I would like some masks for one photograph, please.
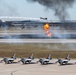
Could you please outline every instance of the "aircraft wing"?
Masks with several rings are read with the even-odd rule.
[[[46,62],[49,62],[49,59],[45,59],[42,61]]]
[[[63,63],[67,63],[69,61],[67,60],[62,60]]]
[[[24,58],[21,60],[27,61],[31,61],[33,59]]]
[[[11,60],[11,61],[15,59],[9,58],[6,60]]]
[[[31,61],[33,59],[27,59],[25,60]]]

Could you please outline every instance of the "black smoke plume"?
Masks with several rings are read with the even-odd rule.
[[[42,5],[46,7],[47,9],[51,9],[55,12],[55,16],[56,16],[61,20],[66,20],[69,16],[67,10],[67,9],[72,7],[74,2],[76,1],[74,0],[28,0],[26,1],[33,2],[37,2]]]

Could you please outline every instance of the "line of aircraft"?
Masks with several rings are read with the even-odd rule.
[[[33,62],[34,58],[33,54],[32,54],[27,58],[22,58],[16,63],[22,62],[24,64],[33,64],[40,63],[42,65],[54,64],[59,63],[61,65],[72,65],[76,64],[76,61],[75,63],[71,63],[69,62],[70,60],[70,55],[68,54],[65,59],[62,59],[58,58],[58,60],[56,62],[52,63],[52,58],[50,53],[47,57],[48,58],[43,59],[45,58],[40,58],[37,62]],[[1,60],[1,64],[3,62],[5,62],[5,64],[10,64],[14,63],[14,62],[16,59],[16,55],[15,52],[13,56],[9,58],[5,57]]]

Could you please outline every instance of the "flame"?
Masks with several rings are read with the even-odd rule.
[[[50,27],[48,23],[47,22],[44,26],[44,30],[47,31]]]
[[[50,32],[50,26],[47,22],[44,26],[44,30],[46,35],[49,37],[53,34]]]
[[[45,32],[45,33],[49,38],[52,34],[49,29],[46,31]]]

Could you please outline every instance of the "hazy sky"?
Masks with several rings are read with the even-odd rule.
[[[0,16],[19,16],[33,18],[46,17],[51,20],[57,20],[58,18],[54,16],[54,12],[52,10],[48,10],[43,6],[39,5],[41,4],[35,3],[30,3],[25,0],[0,0]],[[70,16],[69,19],[74,20],[76,20],[76,4],[74,4],[73,7],[68,9],[68,12]]]

